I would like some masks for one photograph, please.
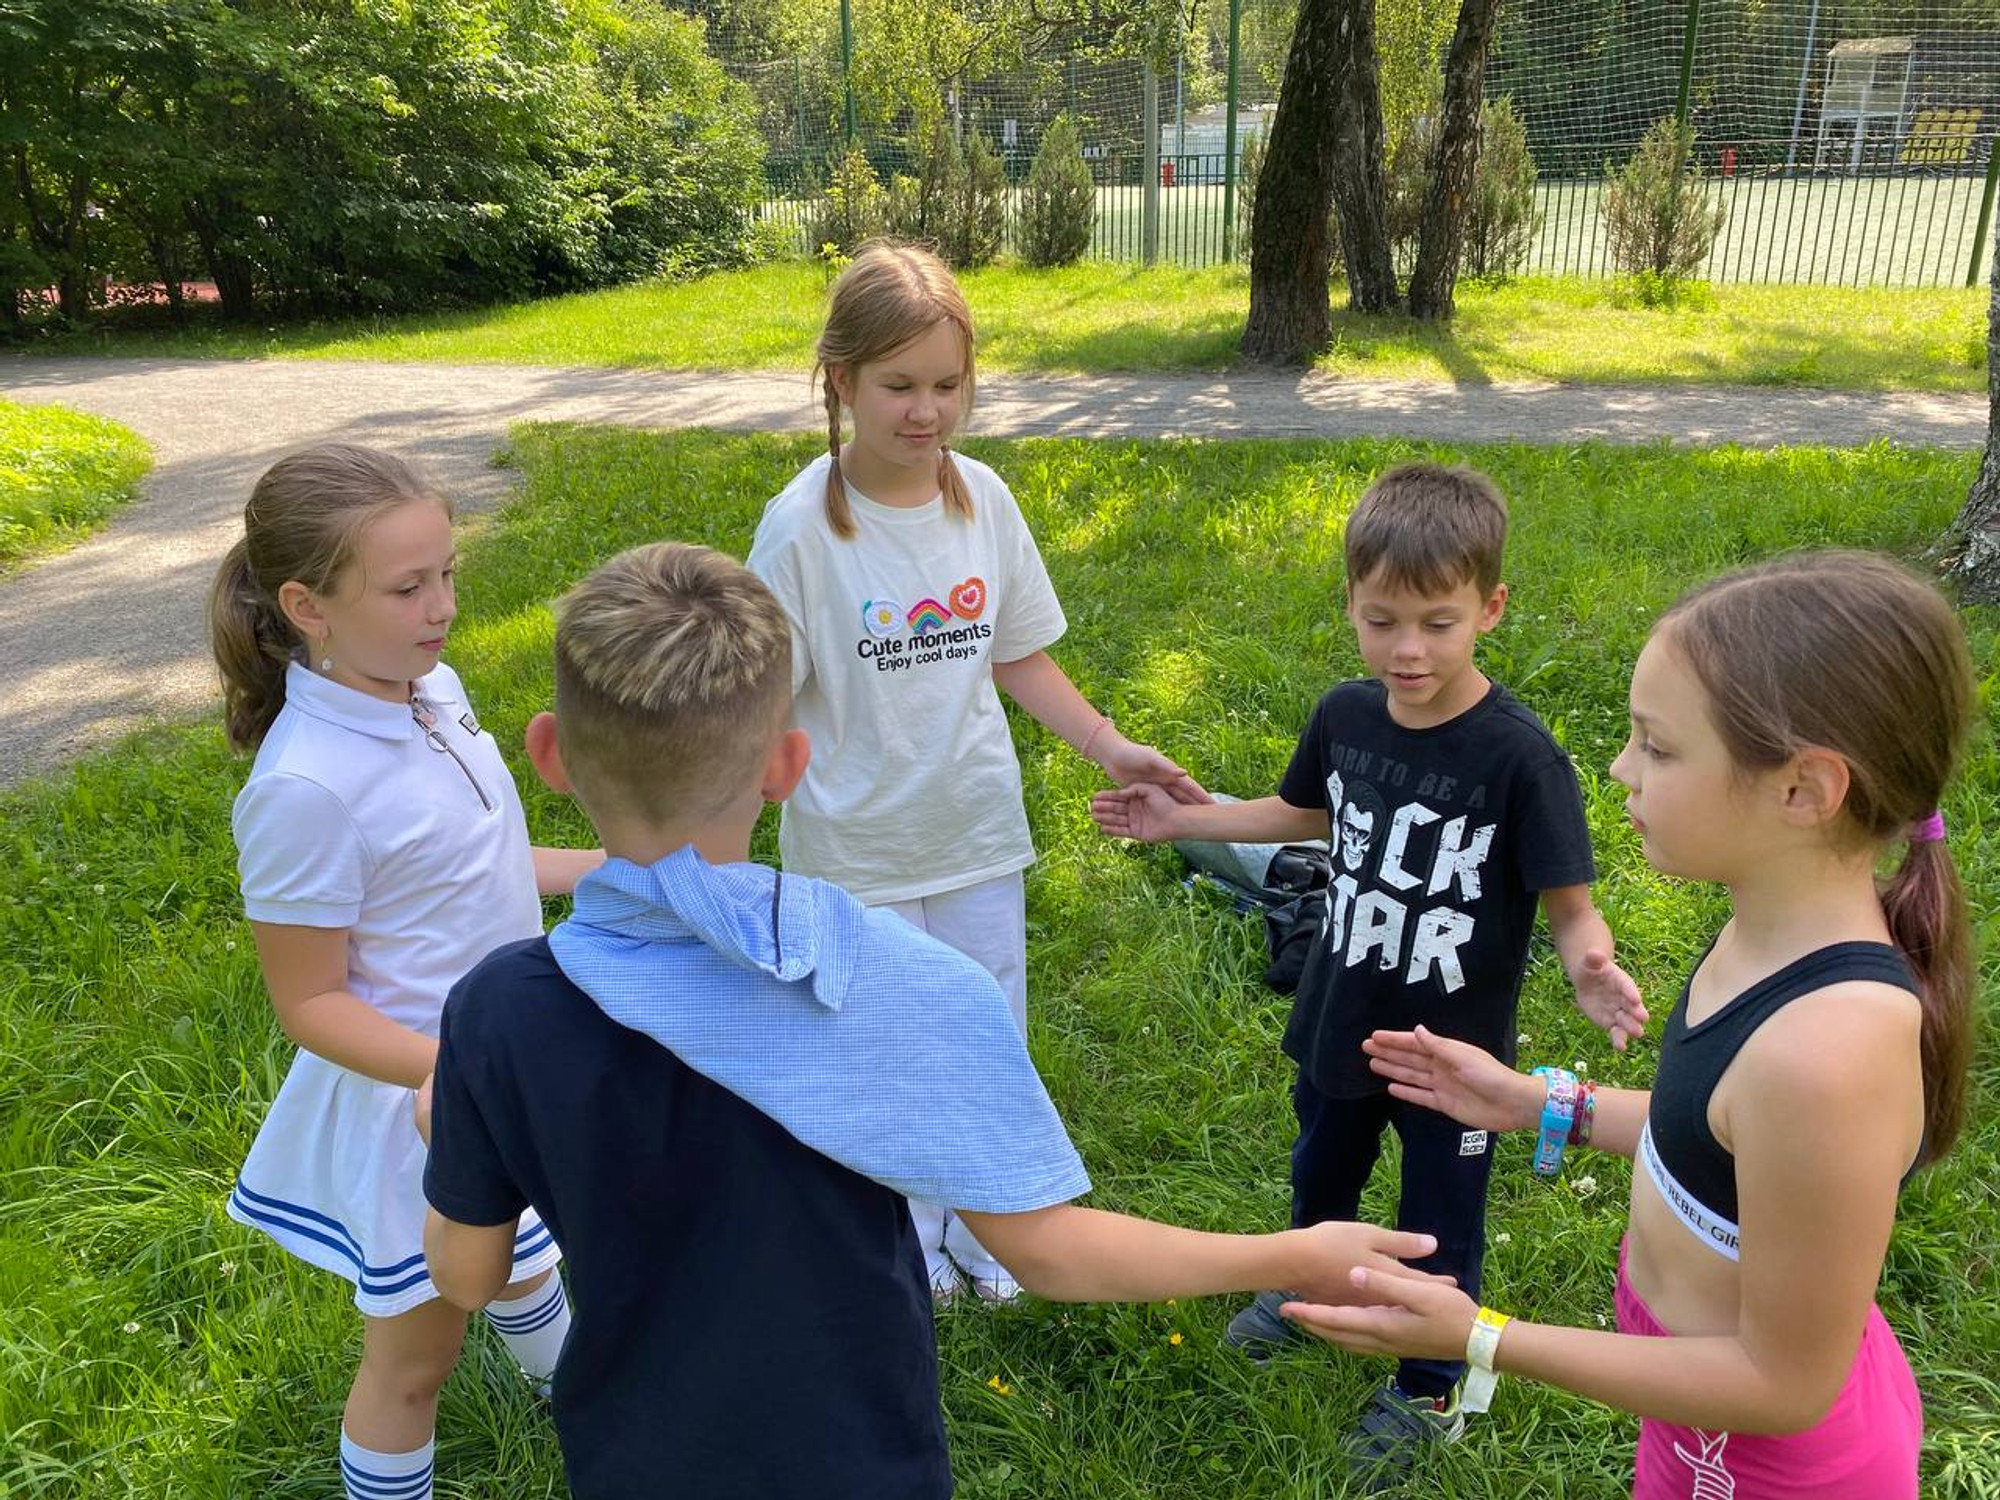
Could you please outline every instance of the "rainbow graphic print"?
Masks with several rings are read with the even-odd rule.
[[[925,597],[909,610],[907,617],[912,633],[918,635],[941,629],[951,618],[949,610],[934,599]]]

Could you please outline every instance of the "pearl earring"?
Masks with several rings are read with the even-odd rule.
[[[320,670],[324,673],[330,674],[334,665],[333,659],[330,654],[323,654],[320,663]],[[330,635],[320,643],[320,650],[324,653],[330,653]]]

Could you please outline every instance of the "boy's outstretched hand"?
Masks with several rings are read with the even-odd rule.
[[[1649,1018],[1636,982],[1603,950],[1594,948],[1586,953],[1582,963],[1572,977],[1578,1009],[1609,1035],[1615,1050],[1624,1051],[1629,1041],[1642,1035]]]
[[[1135,743],[1113,729],[1100,736],[1094,758],[1108,776],[1122,788],[1130,789],[1142,786],[1158,787],[1175,802],[1190,804],[1208,803],[1212,798],[1186,770],[1149,745]]]
[[[1548,1087],[1540,1079],[1515,1071],[1476,1045],[1432,1034],[1420,1025],[1413,1032],[1376,1031],[1362,1042],[1372,1071],[1388,1080],[1391,1096],[1428,1108],[1476,1129],[1501,1130],[1533,1127],[1538,1123]]]
[[[1462,1359],[1478,1309],[1474,1301],[1457,1287],[1437,1281],[1386,1275],[1361,1267],[1350,1274],[1351,1285],[1342,1305],[1296,1301],[1283,1304],[1280,1313],[1314,1336],[1354,1352],[1428,1359]]]
[[[1360,1221],[1326,1221],[1297,1231],[1306,1246],[1305,1262],[1296,1278],[1298,1295],[1317,1304],[1377,1303],[1387,1300],[1379,1287],[1389,1282],[1407,1279],[1451,1285],[1451,1278],[1421,1271],[1403,1263],[1433,1254],[1437,1246],[1434,1236],[1387,1229]]]
[[[1096,793],[1092,798],[1089,812],[1101,831],[1110,836],[1152,843],[1167,841],[1179,835],[1174,815],[1176,808],[1188,799],[1176,797],[1168,788],[1148,782],[1139,782],[1116,790]]]

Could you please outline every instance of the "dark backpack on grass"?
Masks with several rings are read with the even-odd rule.
[[[1328,845],[1315,841],[1281,845],[1180,841],[1175,846],[1202,878],[1226,891],[1239,912],[1258,911],[1264,918],[1269,959],[1264,982],[1279,994],[1295,994],[1309,949],[1324,922],[1331,871]]]

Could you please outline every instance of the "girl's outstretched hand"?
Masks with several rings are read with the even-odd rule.
[[[1395,1097],[1437,1111],[1474,1128],[1502,1130],[1533,1127],[1539,1121],[1547,1085],[1533,1076],[1521,1074],[1472,1044],[1435,1035],[1420,1025],[1412,1032],[1376,1031],[1362,1042],[1373,1072],[1389,1080],[1389,1092]]]
[[[1473,1300],[1457,1287],[1438,1280],[1413,1279],[1358,1267],[1350,1273],[1355,1302],[1377,1305],[1330,1305],[1289,1301],[1281,1306],[1280,1314],[1315,1336],[1353,1352],[1391,1355],[1405,1358],[1462,1359],[1478,1309]]]
[[[1109,777],[1124,789],[1141,783],[1159,786],[1176,801],[1186,804],[1208,803],[1213,799],[1183,768],[1150,746],[1132,742],[1114,729],[1102,737],[1097,749],[1097,761]]]

